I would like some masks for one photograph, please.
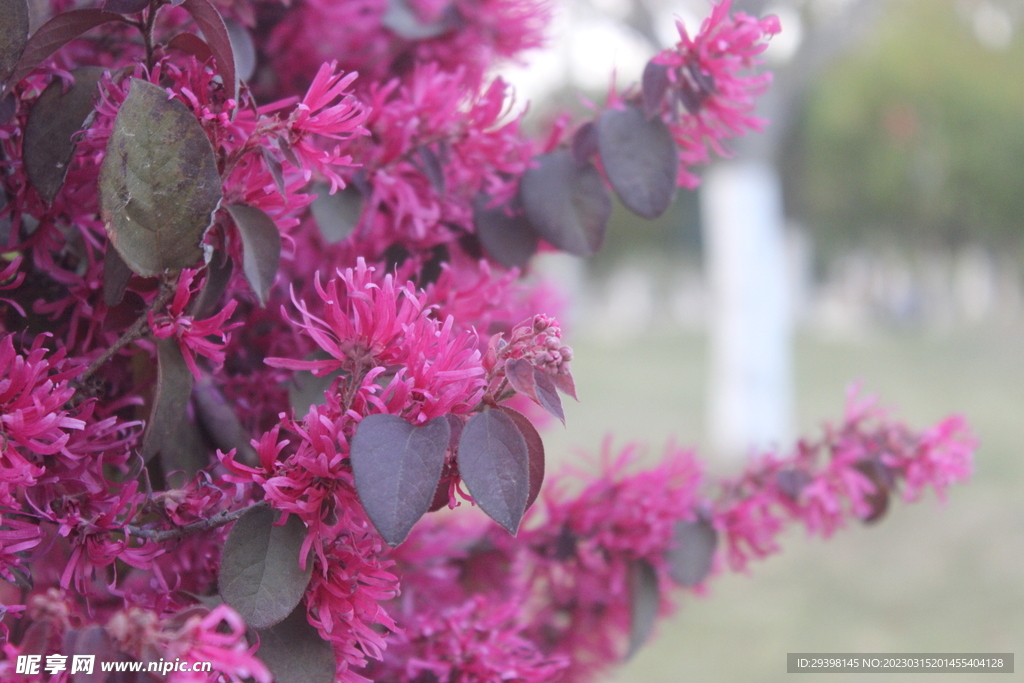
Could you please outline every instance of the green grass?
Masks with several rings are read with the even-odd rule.
[[[680,594],[681,609],[672,620],[661,625],[652,643],[612,677],[617,682],[655,683],[786,680],[786,652],[1013,652],[1024,638],[1024,329],[1006,328],[941,335],[911,334],[880,336],[855,343],[826,342],[801,335],[796,342],[797,421],[803,434],[816,434],[819,422],[839,418],[846,386],[855,379],[912,426],[923,427],[954,411],[965,414],[981,441],[972,482],[953,489],[945,505],[930,496],[915,505],[896,504],[879,526],[851,526],[828,541],[808,538],[798,530],[783,537],[783,553],[751,566],[750,574],[718,576],[706,598]],[[593,453],[606,433],[613,433],[618,443],[635,440],[650,444],[652,459],[670,436],[705,453],[705,343],[702,338],[659,336],[614,349],[575,339],[573,368],[582,403],[567,405],[568,428],[554,427],[544,434],[554,469],[576,446]],[[929,683],[972,680],[972,676],[928,674]],[[850,679],[848,674],[801,675],[806,682]],[[738,463],[711,463],[715,471],[736,470]],[[880,683],[889,677],[876,673],[870,680]]]

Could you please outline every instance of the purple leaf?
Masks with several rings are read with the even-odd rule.
[[[512,419],[526,443],[529,456],[529,492],[526,505],[527,510],[533,505],[539,495],[543,482],[545,470],[545,453],[542,439],[537,430],[526,416],[510,407],[500,406],[496,408]]]
[[[208,0],[185,0],[180,4],[192,16],[210,48],[219,72],[222,77],[226,90],[231,97],[237,101],[239,90],[239,79],[236,71],[235,56],[229,33],[221,14]]]
[[[526,359],[511,359],[505,362],[505,369],[506,377],[511,387],[518,392],[523,394],[532,400],[538,401],[536,393],[536,381],[533,367]]]
[[[800,493],[804,487],[812,481],[812,476],[803,470],[795,469],[788,469],[777,472],[775,478],[777,488],[787,497],[795,502],[798,498]]]
[[[581,166],[585,165],[594,155],[598,153],[598,148],[596,127],[593,121],[587,121],[577,130],[572,139],[571,146],[573,156],[577,164]]]
[[[143,459],[148,462],[157,452],[162,450],[175,439],[190,399],[193,381],[193,377],[187,365],[177,342],[173,337],[166,339],[156,339],[158,369],[156,386],[151,410],[143,436],[141,452]]]
[[[522,213],[511,213],[508,207],[502,206],[487,208],[488,200],[485,195],[479,195],[474,204],[473,220],[477,235],[483,247],[493,258],[506,267],[524,268],[537,249],[539,238]]]
[[[0,95],[0,126],[7,124],[13,118],[17,112],[18,106],[18,100],[12,92],[4,96]],[[2,91],[2,81],[0,81],[0,94]]]
[[[285,620],[267,629],[257,629],[260,644],[256,654],[271,672],[275,683],[331,683],[335,680],[336,662],[332,645],[320,636],[318,630],[309,623],[306,608],[300,603]]]
[[[438,37],[458,27],[460,20],[458,13],[453,6],[447,7],[436,21],[428,22],[421,21],[413,9],[406,0],[388,0],[387,10],[381,20],[381,24],[400,37],[409,40],[424,40]]]
[[[207,271],[203,287],[195,298],[189,304],[188,313],[198,320],[202,320],[213,315],[221,310],[220,300],[230,281],[233,270],[233,262],[222,250],[215,250],[209,262],[206,267]]]
[[[91,655],[102,661],[109,661],[114,659],[116,651],[111,640],[104,627],[99,625],[92,625],[84,628],[75,635],[71,655]],[[94,672],[77,671],[72,677],[72,683],[102,683],[108,678],[107,674],[101,671],[99,667],[94,667]]]
[[[490,409],[476,415],[466,423],[460,441],[457,459],[460,473],[475,501],[486,514],[512,534],[516,533],[525,510],[529,494],[529,451],[525,440],[512,418],[498,410]]]
[[[103,9],[121,14],[132,14],[140,12],[150,6],[150,0],[106,0]]]
[[[26,0],[0,0],[0,14],[3,18],[0,28],[0,93],[7,79],[14,71],[27,44],[30,27],[29,13]]]
[[[418,148],[419,166],[421,170],[431,184],[434,190],[440,195],[444,195],[446,185],[446,181],[443,167],[438,156],[430,147],[423,145]]]
[[[852,467],[868,479],[875,487],[874,491],[864,495],[864,502],[869,506],[869,511],[865,516],[861,517],[861,521],[866,524],[872,524],[880,520],[887,511],[889,503],[889,491],[896,484],[892,473],[884,464],[877,460],[871,459],[858,462]]]
[[[322,236],[331,245],[347,238],[357,226],[363,211],[364,200],[360,191],[352,184],[333,194],[329,194],[330,186],[325,183],[316,183],[311,190],[318,195],[310,207]]]
[[[108,244],[104,256],[104,278],[103,289],[105,306],[114,307],[121,302],[132,272],[113,246]]]
[[[255,71],[257,59],[256,48],[249,30],[241,24],[229,18],[224,18],[224,22],[230,41],[235,60],[236,72],[240,81],[248,81]]]
[[[263,211],[259,208],[243,204],[234,204],[227,207],[240,234],[243,246],[243,271],[250,285],[257,296],[261,306],[265,306],[270,289],[273,284],[279,267],[281,248],[281,235],[276,223]]]
[[[429,509],[437,488],[449,443],[450,427],[446,417],[438,417],[423,425],[415,426],[395,415],[378,414],[365,417],[359,424],[352,440],[350,455],[357,493],[370,519],[386,542],[393,547],[404,541],[414,524]]]
[[[565,424],[565,418],[560,397],[557,392],[557,388],[551,376],[535,368],[534,373],[537,402],[546,410]]]
[[[270,627],[284,620],[300,602],[311,577],[313,561],[307,561],[304,569],[300,568],[301,552],[308,530],[298,516],[291,514],[284,525],[275,525],[278,512],[267,507],[253,507],[248,510],[234,523],[224,543],[218,579],[219,593],[226,603],[238,612],[249,626],[257,629]]]
[[[94,112],[95,103],[99,97],[98,83],[104,72],[101,67],[83,67],[71,71],[76,82],[64,92],[64,82],[59,79],[53,80],[42,93],[30,112],[26,126],[23,145],[25,166],[30,180],[46,204],[50,205],[63,184],[76,147],[73,136],[87,126]]]
[[[168,43],[166,47],[186,53],[195,57],[200,64],[204,63],[213,56],[210,46],[201,38],[195,34],[187,32],[176,34]]]
[[[679,586],[690,587],[700,584],[710,573],[714,555],[718,541],[718,533],[708,521],[699,518],[693,521],[677,521],[674,528],[674,543],[667,553],[666,558],[669,563],[669,574]]]
[[[657,63],[652,59],[645,67],[642,77],[642,86],[644,113],[648,119],[655,117],[661,111],[662,102],[670,84],[668,76],[668,66]]]
[[[265,164],[273,179],[276,187],[278,191],[282,196],[286,196],[286,188],[282,164],[272,153],[268,147],[261,147],[261,151]]]
[[[570,372],[564,372],[552,376],[552,379],[556,387],[561,391],[575,400],[579,402],[573,378]]]
[[[631,659],[648,640],[653,632],[660,606],[660,597],[657,572],[649,562],[643,559],[636,559],[629,564],[630,622],[629,644],[625,659]]]
[[[527,219],[539,236],[557,248],[577,256],[590,256],[597,252],[602,245],[612,206],[611,199],[597,170],[591,162],[578,166],[570,151],[561,150],[539,156],[534,159],[539,165],[526,171],[520,182],[520,195]]]
[[[91,29],[112,21],[124,21],[123,17],[118,13],[95,9],[78,9],[58,14],[40,27],[29,39],[9,79],[12,85],[18,82],[30,73],[41,63],[66,44]]]
[[[630,106],[623,110],[611,109],[604,111],[598,119],[597,134],[601,160],[607,177],[618,197],[627,208],[644,218],[653,219],[666,211],[675,197],[679,163],[676,146],[671,133],[660,117],[648,119],[640,109]]]
[[[169,99],[165,90],[151,83],[132,78],[128,95],[116,117],[99,178],[101,212],[108,237],[131,270],[145,277],[157,276],[167,269],[178,269],[194,265],[202,256],[200,243],[222,198],[221,181],[213,148],[204,130],[190,109],[177,99]]]
[[[250,442],[251,436],[242,425],[233,408],[224,395],[213,382],[209,376],[205,376],[193,388],[193,394],[196,420],[215,447],[226,453],[232,449],[236,449],[239,462],[254,466],[259,462],[258,455]]]

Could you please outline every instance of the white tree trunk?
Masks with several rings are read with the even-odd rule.
[[[709,430],[713,446],[724,455],[744,456],[754,447],[787,446],[792,434],[792,362],[791,341],[792,319],[780,179],[773,166],[763,161],[723,162],[712,168],[701,189],[706,267],[711,291],[710,342]]]

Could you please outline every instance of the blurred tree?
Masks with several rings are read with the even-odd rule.
[[[785,163],[789,210],[803,217],[814,230],[819,247],[828,250],[857,243],[887,241],[907,245],[927,244],[953,246],[976,241],[995,248],[1020,247],[1024,239],[1024,140],[1024,42],[1013,39],[1013,18],[1021,6],[984,0],[892,0],[878,29],[860,50],[850,52],[816,83]]]

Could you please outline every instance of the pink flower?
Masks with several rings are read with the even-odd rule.
[[[198,381],[202,376],[195,362],[195,354],[211,359],[218,369],[223,363],[225,358],[225,348],[229,339],[228,331],[241,325],[241,322],[227,324],[237,305],[237,300],[231,300],[217,313],[209,318],[197,320],[191,315],[185,313],[188,304],[193,295],[199,291],[200,286],[192,287],[197,271],[185,268],[180,275],[174,297],[165,313],[156,315],[149,311],[149,325],[155,337],[163,339],[175,337],[187,365]],[[210,337],[220,337],[219,341],[210,340]]]
[[[356,73],[343,74],[338,72],[337,61],[322,64],[306,94],[287,119],[286,124],[290,132],[289,143],[298,158],[310,169],[315,170],[329,180],[332,194],[345,186],[345,181],[337,174],[340,169],[354,166],[352,158],[343,154],[340,144],[328,149],[323,149],[321,138],[343,141],[367,132],[361,127],[367,116],[365,109],[350,93],[349,87],[357,77]],[[306,178],[311,176],[307,169]]]
[[[700,181],[687,168],[709,161],[708,148],[723,156],[729,155],[721,142],[750,130],[761,130],[767,122],[753,115],[756,97],[762,94],[771,82],[771,73],[749,74],[750,70],[762,62],[758,57],[767,47],[767,39],[781,30],[778,19],[773,16],[757,19],[741,12],[730,16],[731,0],[724,0],[714,6],[710,17],[705,20],[696,36],[690,37],[681,22],[677,22],[681,41],[674,47],[661,52],[651,61],[665,68],[669,85],[658,108],[673,134],[678,147],[681,165],[680,186],[695,188]]]

